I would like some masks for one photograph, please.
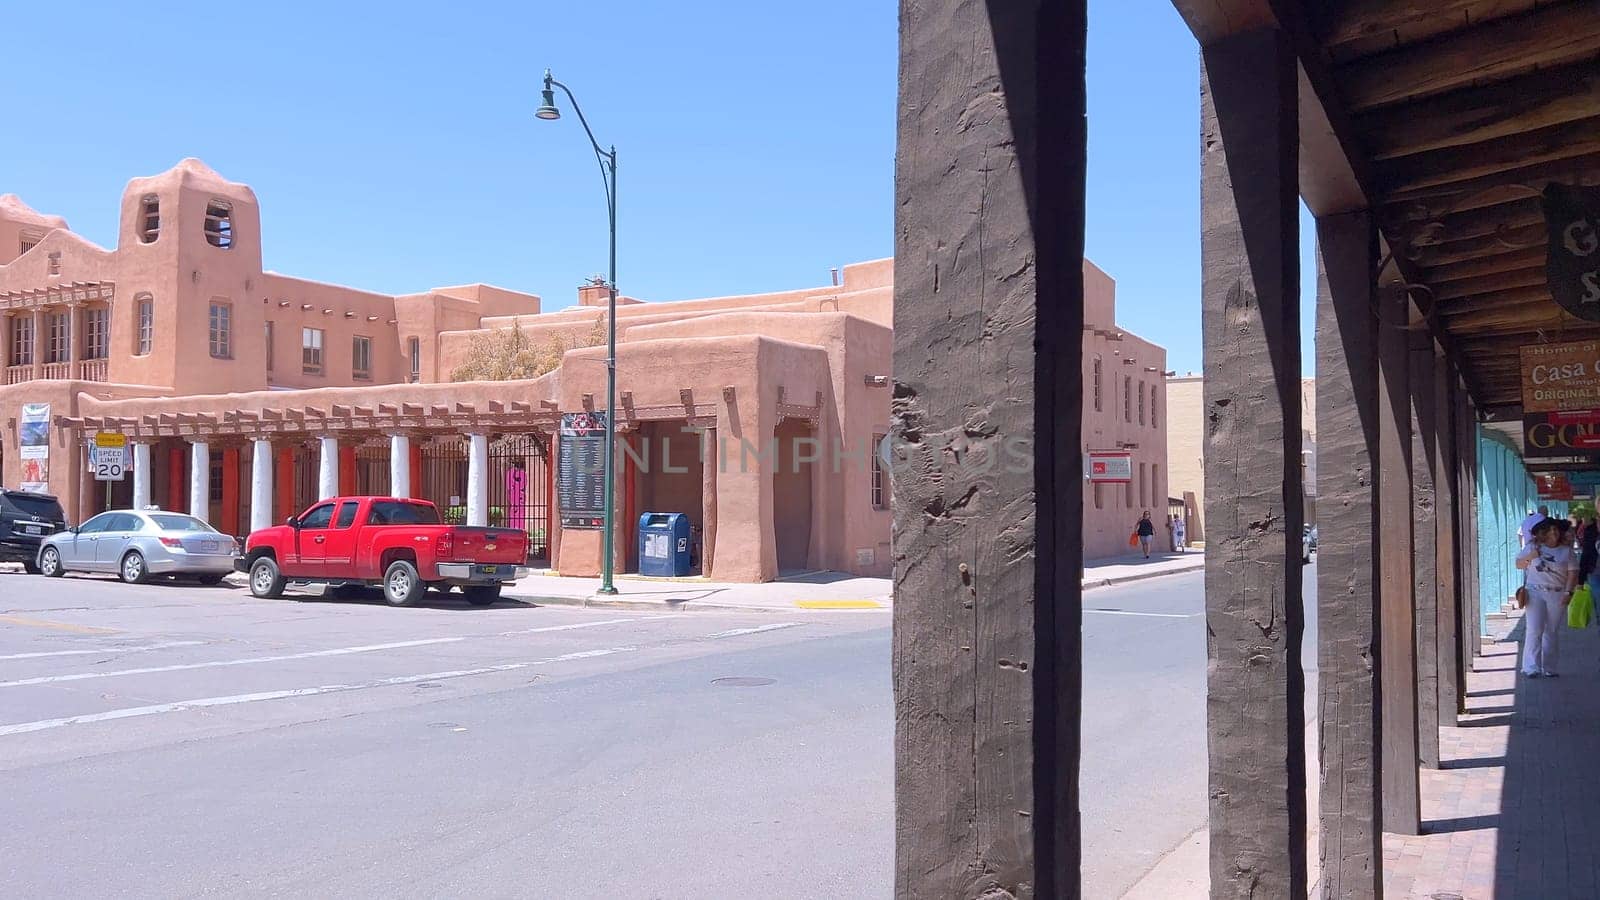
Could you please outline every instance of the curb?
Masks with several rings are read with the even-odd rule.
[[[1090,580],[1083,582],[1082,589],[1087,591],[1096,588],[1112,586],[1173,575],[1185,574],[1205,569],[1203,561],[1199,564],[1176,569],[1167,569],[1151,572],[1146,572],[1112,578]]]
[[[532,604],[538,606],[562,606],[604,609],[680,612],[698,610],[774,613],[793,615],[804,615],[824,612],[833,613],[892,612],[892,604],[870,609],[811,609],[795,606],[742,605],[703,600],[674,599],[666,600],[639,600],[604,598],[596,595],[584,596],[545,596],[530,594],[503,594],[504,599]]]

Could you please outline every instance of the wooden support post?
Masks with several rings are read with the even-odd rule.
[[[168,448],[167,511],[182,512],[188,510],[188,493],[189,485],[186,467],[186,445],[182,441],[171,443]]]
[[[1412,570],[1416,641],[1418,761],[1423,766],[1437,770],[1439,763],[1439,719],[1438,696],[1439,663],[1436,537],[1437,533],[1437,479],[1434,465],[1437,440],[1434,385],[1437,362],[1433,339],[1424,331],[1411,333],[1410,372],[1413,544]]]
[[[1377,557],[1378,378],[1375,279],[1377,264],[1377,235],[1371,213],[1362,211],[1317,220],[1319,275],[1316,313],[1319,557],[1317,571],[1320,763],[1320,865],[1323,896],[1359,900],[1382,895],[1380,696],[1373,660],[1378,656]]]
[[[1472,669],[1473,661],[1481,652],[1481,600],[1482,596],[1480,530],[1482,500],[1478,492],[1478,470],[1480,465],[1477,440],[1477,409],[1462,385],[1462,444],[1468,455],[1464,476],[1467,501],[1465,508],[1467,515],[1467,545],[1469,549],[1468,586],[1464,601],[1464,633],[1466,637],[1464,674]],[[1464,700],[1465,688],[1463,679],[1462,695]]]
[[[1459,633],[1462,612],[1457,563],[1459,555],[1459,534],[1457,490],[1459,486],[1455,422],[1454,372],[1447,359],[1436,356],[1432,384],[1434,391],[1434,441],[1435,505],[1436,645],[1437,671],[1435,717],[1439,725],[1455,726],[1457,713],[1461,707],[1461,660]]]
[[[1408,339],[1409,301],[1403,290],[1391,284],[1379,290],[1379,515],[1380,649],[1383,831],[1417,835],[1420,829],[1417,714],[1417,668],[1412,572],[1412,519],[1410,404],[1408,392]]]
[[[1081,690],[1081,383],[1086,4],[1082,1],[901,0],[896,213],[893,425],[895,513],[896,896],[900,898],[1073,897],[1080,896],[1079,741]],[[1005,466],[1001,449],[1029,445],[1030,467]]]
[[[1201,168],[1206,517],[1208,562],[1206,570],[1211,897],[1304,897],[1307,891],[1302,576],[1301,362],[1298,291],[1297,63],[1285,36],[1274,29],[1231,36],[1202,49]]]

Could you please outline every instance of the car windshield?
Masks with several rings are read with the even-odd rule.
[[[4,503],[18,510],[24,515],[37,516],[42,520],[61,521],[65,519],[65,515],[59,503],[52,497],[10,491],[3,493]]]
[[[437,510],[434,506],[398,501],[377,501],[373,505],[368,524],[381,525],[432,525],[441,524]]]
[[[212,527],[203,521],[191,516],[176,514],[156,514],[149,517],[161,530],[168,532],[215,531]]]

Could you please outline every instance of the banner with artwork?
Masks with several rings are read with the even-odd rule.
[[[20,490],[32,492],[49,492],[49,439],[50,403],[29,403],[22,406],[19,428],[19,456],[22,474],[20,485]]]

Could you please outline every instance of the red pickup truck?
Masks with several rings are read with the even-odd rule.
[[[474,605],[490,605],[498,598],[503,584],[526,574],[527,533],[513,529],[443,525],[436,505],[424,500],[363,496],[323,499],[284,524],[252,532],[236,568],[248,573],[251,593],[260,598],[279,598],[288,582],[381,586],[386,600],[394,606],[409,606],[421,600],[428,587],[460,585],[467,600]]]

